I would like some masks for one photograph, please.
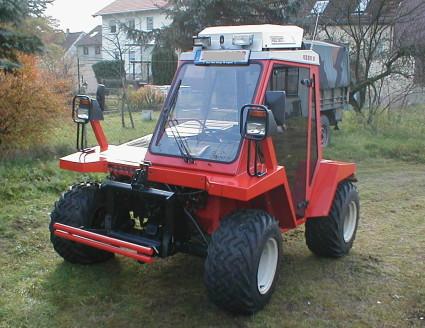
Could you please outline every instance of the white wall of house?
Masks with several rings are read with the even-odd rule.
[[[380,97],[382,106],[386,105],[389,103],[397,106],[406,101],[405,95],[409,104],[421,103],[423,100],[423,92],[412,86],[413,79],[394,74],[386,78],[382,81],[382,85],[377,84],[377,87],[381,89]],[[389,26],[383,30],[380,43],[378,44],[375,59],[371,64],[370,71],[369,70],[370,76],[375,76],[381,73],[385,68],[384,63],[388,56],[392,52],[394,45],[394,29],[390,26]],[[335,40],[349,44],[351,50],[350,52],[354,51],[354,42],[344,31],[348,29],[348,27],[335,26],[329,26],[326,32],[320,29],[317,35],[317,39],[322,40],[326,40],[330,37]],[[403,72],[412,75],[414,74],[414,60],[410,63],[403,63]]]
[[[143,80],[147,79],[148,73],[151,74],[150,67],[148,72],[148,64],[131,63],[131,61],[142,61],[151,62],[151,55],[154,45],[154,40],[143,46],[138,45],[134,45],[134,41],[126,37],[126,32],[120,29],[120,25],[124,24],[128,26],[133,26],[139,30],[147,31],[164,27],[172,22],[159,10],[150,10],[148,11],[143,11],[127,13],[106,15],[102,15],[102,40],[103,44],[102,49],[102,56],[104,60],[119,59],[120,48],[125,62],[125,67],[127,75],[130,79]]]
[[[83,32],[74,42],[70,48],[66,50],[64,54],[62,59],[65,71],[69,72],[69,75],[73,77],[72,86],[74,91],[77,92],[78,90],[78,86],[77,73],[78,69],[77,65],[78,61],[78,50],[76,45],[79,40],[87,34]]]
[[[87,83],[87,87],[85,91],[88,93],[95,93],[97,88],[97,82],[92,66],[96,63],[102,60],[102,48],[99,44],[98,46],[92,45],[85,46],[77,46],[77,54],[79,59],[80,69],[80,84],[85,82]]]

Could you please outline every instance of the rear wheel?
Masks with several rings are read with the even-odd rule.
[[[329,216],[321,218],[314,218],[310,219],[306,222],[305,231],[306,242],[309,249],[318,256],[339,257],[346,255],[352,247],[356,234],[359,218],[359,199],[358,192],[354,185],[350,182],[342,182],[339,186],[336,192],[335,196]]]
[[[327,147],[329,145],[330,141],[330,135],[331,131],[329,118],[325,115],[321,115],[321,139],[322,145],[323,147]]]
[[[279,273],[282,238],[277,222],[267,213],[257,210],[244,210],[235,213],[222,220],[220,227],[212,236],[205,265],[205,282],[209,296],[214,303],[227,310],[240,313],[254,313],[261,309],[269,300],[275,288]]]
[[[82,183],[71,187],[69,191],[65,192],[55,204],[51,214],[50,231],[50,238],[56,252],[67,261],[72,263],[89,264],[106,261],[114,256],[114,254],[58,237],[53,234],[53,223],[62,223],[74,227],[101,228],[104,222],[104,200],[100,191],[98,183]]]

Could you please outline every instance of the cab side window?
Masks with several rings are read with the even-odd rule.
[[[269,81],[268,90],[275,91],[286,91],[285,121],[283,125],[279,127],[279,132],[273,137],[273,141],[278,163],[280,165],[284,166],[287,174],[294,201],[294,206],[297,211],[297,216],[303,216],[304,212],[303,203],[306,197],[306,184],[308,133],[309,93],[309,87],[305,85],[304,81],[310,79],[310,70],[303,68],[298,68],[283,66],[275,66]]]

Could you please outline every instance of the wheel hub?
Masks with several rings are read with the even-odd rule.
[[[260,259],[257,274],[257,283],[258,291],[262,294],[266,294],[270,289],[272,285],[276,271],[278,260],[278,246],[277,242],[274,238],[270,237],[266,243],[263,249]]]
[[[351,201],[348,207],[348,209],[344,219],[344,228],[343,226],[344,231],[343,233],[345,242],[348,243],[352,238],[355,230],[357,218],[357,207],[355,201]]]

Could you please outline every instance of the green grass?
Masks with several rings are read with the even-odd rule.
[[[425,322],[419,318],[425,317],[425,254],[423,248],[425,244],[425,166],[421,159],[424,153],[412,156],[409,140],[403,157],[393,156],[395,147],[409,134],[413,138],[422,127],[388,131],[382,124],[378,133],[348,125],[353,116],[344,122],[342,131],[335,131],[332,145],[326,152],[327,157],[343,160],[355,160],[359,163],[358,182],[361,198],[361,222],[354,247],[348,256],[340,260],[323,259],[313,256],[304,244],[303,228],[284,234],[284,252],[280,280],[270,303],[263,311],[253,316],[235,316],[222,311],[208,301],[202,282],[203,263],[201,259],[180,254],[150,265],[141,265],[134,261],[118,256],[113,260],[100,265],[82,266],[65,263],[51,248],[48,231],[49,213],[60,192],[75,181],[100,177],[82,175],[59,170],[56,159],[44,155],[41,159],[5,161],[0,162],[0,279],[0,327],[336,327],[423,327]],[[106,117],[105,124],[117,141],[139,136],[139,132],[119,128],[119,116]],[[56,144],[66,143],[66,137],[74,137],[72,125],[68,132],[63,127],[56,135]],[[140,123],[140,133],[149,131],[153,126]],[[378,144],[373,152],[366,144]]]
[[[400,111],[396,111],[389,115],[382,115],[378,117],[373,125],[365,127],[360,119],[352,112],[345,113],[343,122],[339,131],[332,131],[332,138],[335,140],[327,150],[327,155],[346,160],[348,159],[356,161],[362,160],[366,158],[386,158],[421,163],[425,164],[425,107],[413,107]]]

